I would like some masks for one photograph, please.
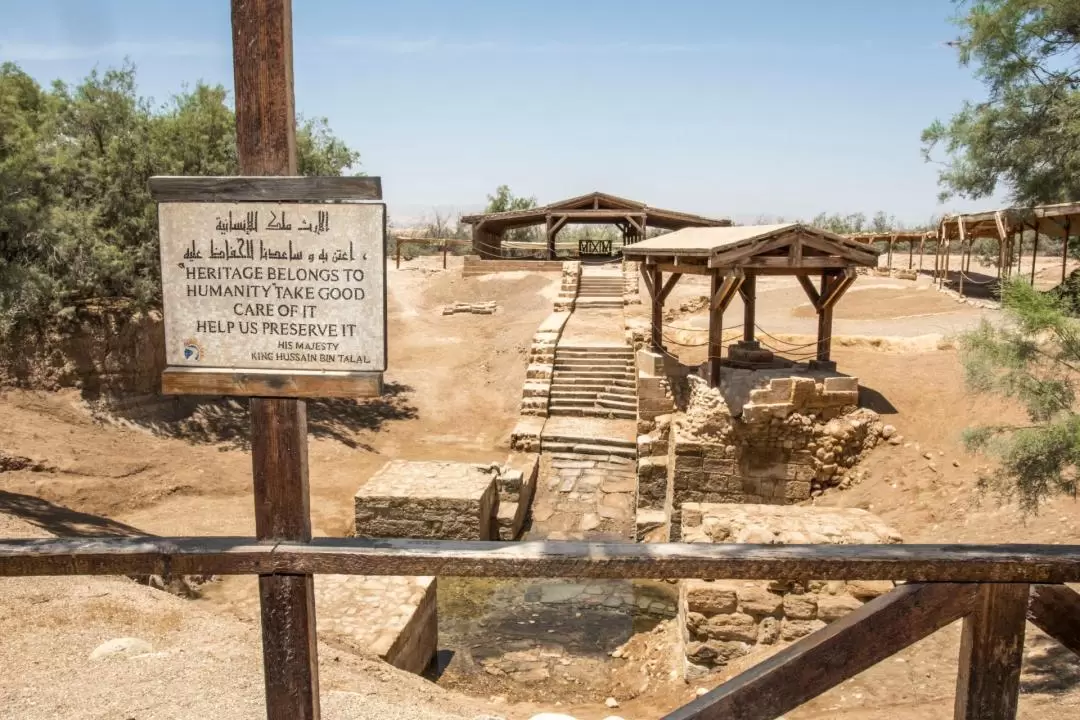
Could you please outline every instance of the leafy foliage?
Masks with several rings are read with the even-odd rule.
[[[990,196],[1003,185],[1016,203],[1024,205],[1070,201],[1080,197],[1080,4],[1075,0],[953,0],[967,10],[956,18],[963,34],[954,42],[962,66],[975,66],[975,75],[986,86],[987,96],[983,102],[966,102],[948,122],[934,121],[922,134],[924,156],[930,161],[934,150],[944,150],[946,159],[939,175],[942,199],[958,196],[974,199]]]
[[[148,193],[147,180],[151,175],[228,175],[237,173],[234,115],[223,87],[199,83],[157,108],[137,93],[135,67],[129,64],[102,72],[93,71],[74,88],[58,81],[46,90],[13,63],[0,64],[0,337],[40,324],[42,320],[94,299],[121,298],[143,308],[160,302],[159,261],[156,209]],[[360,157],[332,134],[325,119],[302,121],[297,134],[298,164],[303,174],[338,175],[357,164]]]
[[[484,211],[486,213],[502,212],[531,209],[537,207],[537,201],[535,197],[520,197],[514,195],[508,185],[497,186],[495,193],[487,196],[488,203]],[[539,236],[535,227],[526,227],[508,231],[504,239],[513,242],[527,242],[536,240]]]
[[[1080,465],[1080,416],[1075,411],[1077,381],[1080,377],[1080,324],[1063,310],[1061,301],[1018,279],[1002,285],[1002,306],[1008,321],[1000,327],[986,321],[960,338],[967,386],[975,392],[995,394],[1018,400],[1026,412],[1030,424],[982,426],[968,429],[964,439],[972,450],[986,450],[998,456],[1000,465],[992,474],[981,479],[983,485],[1019,502],[1027,510],[1036,510],[1040,502],[1058,493],[1077,494],[1076,470]]]

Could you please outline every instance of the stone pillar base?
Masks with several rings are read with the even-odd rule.
[[[760,345],[757,341],[740,341],[729,346],[728,351],[728,358],[732,363],[740,365],[768,365],[774,362],[774,354],[770,351],[766,349],[762,349]]]

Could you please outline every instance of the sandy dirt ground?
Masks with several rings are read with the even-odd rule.
[[[433,258],[390,270],[390,366],[387,397],[372,403],[310,403],[310,466],[313,522],[319,534],[340,535],[349,531],[353,492],[383,463],[391,458],[493,460],[505,458],[508,434],[516,419],[529,339],[551,307],[559,276],[522,273],[462,279],[459,271],[440,272]],[[120,579],[0,579],[0,665],[22,669],[0,679],[0,717],[25,718],[243,718],[260,716],[261,684],[257,626],[214,597],[228,585],[209,586],[202,601],[188,601]],[[988,461],[965,454],[959,436],[965,425],[1015,414],[1017,409],[966,393],[959,363],[947,337],[997,313],[957,303],[924,283],[863,276],[837,308],[835,334],[862,338],[833,348],[841,370],[861,378],[864,402],[897,427],[905,444],[880,448],[863,464],[867,477],[853,489],[828,494],[818,502],[868,508],[899,528],[907,542],[1080,542],[1080,504],[1059,498],[1032,518],[975,490],[977,470]],[[0,393],[0,451],[30,461],[29,467],[0,472],[0,535],[142,533],[169,535],[252,534],[253,527],[244,407],[226,404],[206,409],[187,423],[106,423],[90,415],[76,393]],[[886,711],[900,719],[950,717],[959,631],[953,626],[867,672],[789,716],[867,720]],[[323,648],[321,660],[326,718],[453,718],[479,715],[477,703],[362,658]],[[1030,628],[1020,717],[1048,720],[1075,716],[1079,703],[1080,663]],[[552,708],[556,698],[537,698],[546,705],[523,706],[486,702],[489,713],[524,719],[541,706],[596,720],[616,712],[626,719],[655,717],[692,697],[696,687],[665,679],[660,657],[650,691],[615,711],[596,705]],[[759,285],[759,325],[781,338],[808,336],[816,327],[800,287],[770,278]],[[154,646],[149,656],[88,661],[89,652],[106,639],[137,634]],[[442,303],[496,299],[501,309],[494,316],[440,315]],[[705,292],[684,278],[667,304],[675,308]],[[678,315],[672,322],[693,328],[701,312]],[[738,300],[728,312],[728,323],[742,323]],[[703,349],[680,348],[687,362]]]

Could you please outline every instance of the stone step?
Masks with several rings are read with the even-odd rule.
[[[542,436],[542,442],[546,443],[550,441],[562,444],[601,444],[633,450],[636,457],[636,439],[625,439],[614,437],[595,436],[585,437],[572,435],[554,434]]]
[[[544,439],[541,450],[545,452],[562,452],[593,456],[602,455],[609,455],[631,459],[636,457],[636,452],[630,449],[609,445],[604,445],[594,442],[552,442]]]
[[[557,383],[553,383],[548,387],[552,394],[561,392],[566,393],[591,393],[595,395],[609,394],[614,397],[637,397],[637,394],[631,386],[621,385],[611,385],[601,382],[587,383],[589,384]]]
[[[597,378],[588,376],[584,377],[567,376],[564,372],[552,378],[551,388],[557,387],[570,390],[570,386],[598,386],[612,388],[625,388],[631,390],[635,390],[636,384],[634,379],[621,377],[613,379]]]
[[[636,401],[632,399],[628,401],[624,398],[602,393],[596,400],[597,405],[601,407],[619,410],[635,411],[637,407]]]
[[[571,366],[595,366],[614,367],[625,369],[632,367],[633,363],[632,359],[615,356],[605,356],[601,355],[589,356],[568,355],[557,351],[555,357],[556,364]]]
[[[548,416],[575,417],[583,418],[585,417],[603,419],[617,419],[636,420],[636,413],[630,411],[596,407],[587,408],[569,407],[571,408],[556,407],[552,408],[548,407]]]
[[[621,298],[616,299],[610,298],[587,298],[578,298],[576,302],[576,307],[590,307],[597,308],[601,307],[622,308],[624,304]]]
[[[598,398],[602,391],[600,390],[559,390],[550,392],[549,397],[553,400],[589,400],[594,402]]]
[[[552,366],[555,373],[561,372],[569,376],[588,377],[611,376],[612,378],[634,380],[634,374],[627,368],[607,366],[593,366],[567,365],[563,363],[557,362]]]
[[[584,351],[592,353],[623,353],[633,355],[633,349],[625,345],[608,345],[580,346],[565,344],[559,344],[558,350],[577,351]]]

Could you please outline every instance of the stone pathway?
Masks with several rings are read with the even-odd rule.
[[[541,459],[541,474],[544,480],[538,489],[532,512],[533,521],[527,539],[573,540],[586,538],[620,540],[634,540],[634,509],[636,505],[636,466],[633,460],[617,456],[556,453]]]

